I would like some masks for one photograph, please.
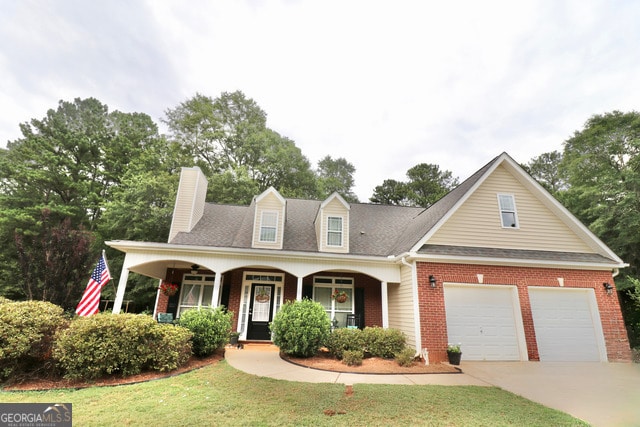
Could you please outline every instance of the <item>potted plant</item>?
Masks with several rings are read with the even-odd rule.
[[[336,300],[335,301],[339,303],[343,303],[347,301],[348,295],[346,291],[342,291],[337,289],[332,293],[332,298]]]
[[[237,345],[240,333],[238,332],[231,332],[230,335],[230,344],[233,345]]]
[[[448,344],[447,351],[448,359],[450,364],[453,365],[459,365],[460,363],[462,353],[461,350],[461,344],[459,343],[457,344]]]
[[[163,281],[161,285],[160,286],[160,291],[165,295],[170,297],[176,294],[178,290],[178,285],[173,283]]]

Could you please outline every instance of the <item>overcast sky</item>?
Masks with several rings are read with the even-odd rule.
[[[289,1],[41,0],[0,0],[0,147],[20,137],[19,124],[34,118],[40,119],[61,100],[95,97],[113,110],[148,113],[158,124],[166,111],[198,92],[215,98],[223,91],[241,90],[268,113],[268,127],[293,140],[314,165],[324,156],[344,157],[356,167],[356,195],[367,202],[375,186],[388,178],[404,180],[407,169],[419,163],[433,163],[463,179],[505,150],[521,164],[544,152],[562,149],[562,143],[592,115],[615,110],[637,110],[640,99],[640,1],[624,1],[401,1],[343,0]]]

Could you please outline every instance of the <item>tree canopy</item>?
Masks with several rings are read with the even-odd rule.
[[[373,196],[369,200],[374,203],[389,204],[405,206],[416,206],[429,207],[458,185],[458,179],[453,177],[451,171],[441,171],[438,165],[422,163],[411,167],[406,174],[409,181],[403,182],[389,179],[384,181],[381,185],[375,187]]]
[[[603,115],[594,115],[587,121],[583,130],[577,131],[565,142],[561,167],[567,178],[568,188],[561,196],[564,203],[608,245],[630,265],[629,273],[637,276],[640,263],[640,184],[640,114],[636,112],[623,113],[617,110]]]
[[[355,167],[344,158],[338,158],[334,159],[328,155],[319,161],[317,170],[319,193],[320,198],[324,199],[336,191],[343,196],[347,202],[358,202],[358,198],[353,191],[353,187],[355,183],[353,176],[356,170]]]

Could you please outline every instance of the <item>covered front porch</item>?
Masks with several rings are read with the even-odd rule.
[[[176,284],[176,292],[170,296],[158,290],[154,314],[168,313],[173,318],[179,318],[181,314],[190,309],[224,306],[234,313],[233,327],[240,335],[241,340],[272,340],[268,326],[275,314],[286,301],[308,298],[321,303],[334,327],[354,326],[361,328],[368,326],[389,327],[389,286],[397,286],[400,280],[398,266],[388,262],[374,262],[370,259],[310,259],[295,253],[285,259],[280,256],[276,258],[266,250],[251,254],[203,253],[175,245],[159,244],[165,251],[143,251],[139,242],[108,242],[112,246],[126,252],[125,260],[112,313],[119,313],[122,307],[129,274],[133,272],[156,278],[162,283]],[[347,297],[343,300],[334,296],[339,292]]]

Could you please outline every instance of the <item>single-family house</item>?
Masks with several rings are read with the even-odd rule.
[[[447,343],[461,343],[464,360],[629,361],[632,357],[613,279],[626,264],[521,168],[507,153],[500,154],[429,208],[349,203],[336,193],[321,201],[283,198],[273,187],[256,196],[248,207],[205,202],[208,181],[198,168],[183,168],[168,242],[107,241],[108,245],[126,253],[113,312],[119,313],[130,271],[178,285],[178,292],[170,296],[158,291],[155,312],[179,316],[187,310],[223,305],[234,313],[234,326],[242,340],[270,341],[269,323],[285,301],[307,298],[320,302],[336,326],[378,326],[403,330],[409,345],[428,355],[431,362],[445,361]],[[347,293],[343,302],[333,297],[336,291]]]

